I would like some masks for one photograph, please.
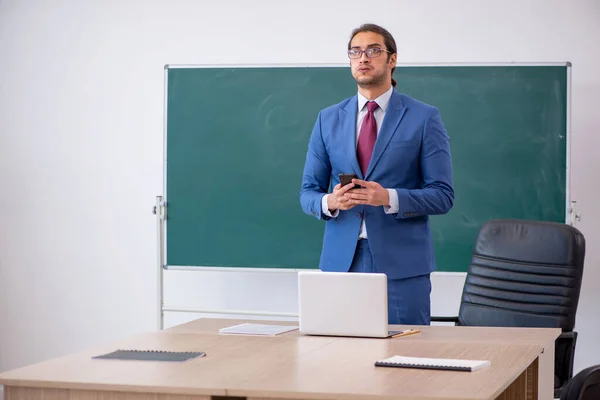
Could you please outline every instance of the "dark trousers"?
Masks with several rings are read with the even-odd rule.
[[[416,325],[430,325],[430,299],[431,287],[430,274],[403,279],[388,280],[388,316],[389,324]],[[351,267],[349,272],[365,272],[369,273],[378,272],[373,263],[370,247],[366,238],[358,241],[357,247]]]

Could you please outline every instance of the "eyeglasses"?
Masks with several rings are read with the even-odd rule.
[[[365,50],[357,49],[352,49],[348,50],[348,57],[351,59],[357,59],[361,58],[363,53],[365,53],[368,59],[369,58],[374,58],[378,57],[384,52],[392,54],[392,52],[383,49],[378,47],[370,47]]]

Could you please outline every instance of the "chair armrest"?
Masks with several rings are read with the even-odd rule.
[[[458,316],[431,316],[431,322],[452,322],[456,324],[458,323]]]
[[[555,357],[555,375],[556,379],[555,388],[555,398],[559,398],[566,385],[573,378],[573,372],[575,349],[578,335],[577,331],[563,331],[556,340]]]
[[[571,339],[575,341],[576,341],[577,337],[577,332],[573,331],[565,331],[567,332],[562,332],[557,339],[557,340],[564,339]]]

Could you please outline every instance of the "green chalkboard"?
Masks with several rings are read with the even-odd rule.
[[[166,139],[165,178],[167,217],[165,224],[166,266],[308,269],[318,267],[324,223],[302,212],[299,203],[301,178],[309,137],[319,110],[355,94],[356,87],[347,66],[185,67],[166,66]],[[466,271],[477,232],[485,221],[495,218],[518,218],[564,222],[567,199],[567,110],[569,65],[455,66],[397,66],[395,76],[399,91],[439,108],[451,140],[455,203],[448,215],[431,217],[438,271]]]

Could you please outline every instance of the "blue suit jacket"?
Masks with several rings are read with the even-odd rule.
[[[400,279],[426,274],[435,270],[435,260],[429,223],[429,215],[448,213],[453,204],[452,170],[449,140],[437,109],[393,90],[388,107],[377,138],[366,176],[362,174],[356,156],[356,131],[357,99],[356,95],[323,110],[319,114],[309,142],[300,195],[302,211],[326,222],[319,268],[325,271],[348,271],[353,259],[363,214],[375,268],[380,272],[386,273],[389,279]],[[359,206],[340,212],[335,219],[322,214],[321,201],[323,196],[339,182],[338,173],[354,173],[363,180],[379,182],[384,188],[396,189],[398,196],[400,211],[396,214],[385,214],[383,207]]]

